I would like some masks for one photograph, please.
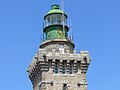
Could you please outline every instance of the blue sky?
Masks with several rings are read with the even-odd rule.
[[[65,10],[68,15],[72,25],[72,30],[74,37],[74,42],[76,46],[76,48],[75,48],[78,53],[82,50],[88,50],[90,51],[91,59],[92,60],[87,74],[88,84],[88,90],[120,90],[120,57],[119,59],[120,53],[120,0],[69,0],[65,0]],[[0,3],[0,90],[32,90],[32,86],[27,74],[26,70],[32,59],[37,51],[40,44],[40,38],[42,34],[42,20],[44,16],[49,10],[51,7],[51,5],[55,3],[60,4],[60,0],[1,0]]]

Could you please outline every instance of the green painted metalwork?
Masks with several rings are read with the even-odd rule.
[[[52,7],[52,11],[51,9],[47,14],[58,13],[65,13],[63,11],[59,9],[59,5],[55,4],[50,7]]]
[[[63,33],[63,29],[62,25],[51,25],[51,26],[44,28],[44,32],[46,33],[46,39],[48,40],[52,39],[56,39],[67,38],[68,37],[67,33],[69,29],[66,25],[65,30],[65,38]]]
[[[53,9],[51,10],[46,14],[48,14],[59,13],[65,13],[61,10],[57,9]]]
[[[63,38],[62,31],[58,30],[53,30],[47,33],[47,40],[50,39]]]
[[[45,20],[47,25],[46,26],[43,31],[44,31],[44,32],[46,35],[46,40],[58,39],[67,38],[68,37],[67,33],[68,35],[69,27],[65,25],[65,29],[63,33],[63,26],[61,21],[59,20],[59,24],[58,21],[59,18],[60,20],[59,15],[60,13],[61,17],[62,20],[62,15],[64,12],[63,11],[59,9],[59,5],[55,5],[57,4],[53,5],[52,6],[52,10],[50,10],[47,14],[47,16],[46,14],[44,18]],[[66,18],[67,20],[67,15],[65,14],[64,14]],[[54,17],[50,15],[56,15]],[[53,21],[54,19],[54,23]]]
[[[66,17],[67,19],[67,16],[63,11],[59,9],[59,5],[53,4],[55,5],[50,6],[53,8],[45,15],[44,20],[48,15],[55,14],[64,14]]]

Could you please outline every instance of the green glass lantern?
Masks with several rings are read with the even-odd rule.
[[[67,25],[67,18],[68,18],[66,14],[61,10],[60,11],[59,5],[53,4],[55,5],[50,6],[53,8],[47,13],[48,14],[44,16],[44,29],[43,30],[46,35],[46,40],[59,39],[63,39],[68,38],[68,34],[67,34],[69,30],[69,27]]]

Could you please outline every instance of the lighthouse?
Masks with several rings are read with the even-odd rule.
[[[90,58],[89,51],[80,51],[80,53],[76,53],[75,49],[75,45],[71,37],[69,37],[68,33],[70,30],[70,28],[68,24],[68,17],[66,13],[62,10],[61,10],[59,5],[55,4],[54,3],[51,7],[51,9],[44,17],[44,21],[43,36],[42,43],[40,44],[38,52],[35,55],[31,63],[28,68],[28,71],[29,77],[33,85],[33,90],[88,90],[88,84],[86,79],[86,75],[90,62]]]

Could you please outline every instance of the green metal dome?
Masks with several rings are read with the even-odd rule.
[[[58,9],[53,9],[51,10],[46,14],[48,14],[59,13],[64,13],[62,10]]]
[[[51,7],[51,10],[45,15],[44,20],[48,15],[55,14],[64,14],[66,17],[67,19],[67,15],[61,10],[60,9],[59,5],[55,4],[54,3]]]

